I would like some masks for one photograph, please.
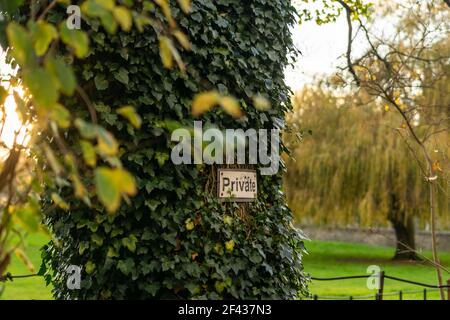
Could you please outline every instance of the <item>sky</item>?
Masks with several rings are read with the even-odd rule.
[[[348,29],[345,15],[341,15],[336,22],[319,26],[314,21],[306,22],[302,24],[296,24],[292,31],[295,46],[303,53],[299,56],[294,68],[287,68],[285,72],[286,83],[295,91],[299,89],[306,84],[311,83],[316,76],[326,76],[332,74],[336,67],[345,63],[342,59],[347,49],[347,41]],[[353,43],[352,55],[356,56],[364,50],[365,46],[363,45],[364,41],[358,41],[361,37],[357,37]]]

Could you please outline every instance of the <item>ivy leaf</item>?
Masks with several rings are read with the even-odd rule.
[[[137,239],[134,235],[130,235],[129,237],[125,238],[122,239],[122,243],[129,251],[134,252],[136,251],[136,244],[138,240]]]
[[[50,73],[46,70],[40,67],[24,71],[24,80],[26,85],[29,89],[33,97],[33,100],[38,108],[49,109],[55,105],[57,101],[59,96],[57,86],[54,82],[54,79]]]
[[[80,30],[75,29],[71,30],[66,26],[66,23],[62,22],[60,28],[61,39],[65,44],[74,49],[75,54],[78,58],[82,58],[86,57],[89,51],[89,39],[86,33]]]
[[[220,98],[220,97],[217,91],[208,91],[210,92],[206,92],[198,94],[193,99],[191,112],[193,116],[199,116],[204,113],[208,111],[215,106],[218,102]]]
[[[122,29],[126,32],[130,32],[132,25],[132,16],[130,10],[123,6],[118,6],[113,9],[113,14],[116,20],[120,25]]]
[[[87,274],[92,274],[94,271],[96,267],[95,263],[91,262],[93,261],[88,261],[85,265],[85,270]]]
[[[128,71],[124,68],[120,68],[118,72],[114,74],[114,76],[117,80],[126,85],[128,85],[129,81]]]
[[[109,86],[109,84],[104,75],[96,75],[94,79],[94,81],[95,85],[98,90],[104,90],[108,88]]]
[[[117,112],[119,114],[126,118],[134,127],[138,129],[141,127],[142,121],[141,117],[137,114],[136,109],[131,106],[125,106],[118,109]]]
[[[58,38],[58,34],[56,29],[53,25],[48,23],[44,21],[39,21],[36,23],[30,23],[30,29],[35,51],[38,56],[44,55],[47,51],[49,46],[52,41]]]
[[[120,168],[115,168],[111,169],[106,167],[100,167],[95,170],[95,184],[98,197],[101,202],[110,213],[114,212],[118,209],[122,195],[133,195],[137,192],[134,178],[126,171]]]
[[[31,38],[29,34],[25,28],[14,22],[10,22],[7,28],[7,35],[9,44],[12,48],[11,52],[17,63],[23,67],[29,64],[31,64],[34,58],[34,52]]]

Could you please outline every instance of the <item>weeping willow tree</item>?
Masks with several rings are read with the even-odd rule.
[[[415,151],[404,140],[404,127],[399,116],[386,106],[371,100],[363,94],[356,96],[352,95],[336,96],[319,85],[303,89],[294,96],[294,111],[288,120],[291,126],[297,126],[310,133],[297,145],[294,135],[287,135],[286,139],[292,150],[291,157],[287,159],[288,174],[284,177],[290,206],[295,213],[297,220],[304,224],[319,224],[335,226],[354,226],[367,227],[393,225],[397,240],[396,259],[415,259],[414,229],[416,220],[422,228],[427,226],[428,216],[427,187],[414,157]],[[448,163],[450,136],[446,130],[435,135],[434,139],[443,143],[445,147],[435,154],[437,166]],[[443,228],[450,225],[449,210],[449,200],[444,191],[438,194],[439,214],[439,225]],[[448,177],[440,177],[441,181],[448,194]],[[421,118],[417,116],[413,124],[421,131]]]

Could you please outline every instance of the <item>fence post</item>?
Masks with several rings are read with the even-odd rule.
[[[379,275],[379,287],[378,296],[378,300],[383,300],[383,296],[384,282],[384,278],[385,272],[383,271],[381,271]]]
[[[403,293],[401,289],[399,292],[399,300],[403,300]]]
[[[449,287],[447,288],[447,292],[448,300],[450,300],[450,279],[447,280],[447,284]]]
[[[425,287],[423,290],[423,294],[424,300],[427,300],[427,290]]]
[[[318,297],[316,293],[313,297],[314,300],[318,300]]]

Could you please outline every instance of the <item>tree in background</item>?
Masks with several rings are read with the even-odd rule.
[[[411,151],[411,160],[416,162],[424,181],[428,188],[428,204],[433,260],[436,269],[438,284],[442,285],[441,267],[439,259],[435,233],[438,213],[438,191],[448,195],[447,191],[443,184],[448,182],[444,173],[449,169],[441,164],[440,158],[446,158],[447,141],[438,139],[441,133],[448,130],[450,122],[448,117],[449,103],[449,72],[448,63],[449,57],[450,11],[446,2],[426,1],[410,1],[406,2],[383,3],[383,12],[377,17],[373,16],[364,23],[347,4],[341,3],[347,13],[348,29],[348,47],[346,55],[348,73],[337,74],[338,82],[342,80],[341,86],[356,89],[367,95],[384,103],[386,109],[391,108],[400,116],[403,122],[401,126],[405,130],[396,130],[404,139],[406,145]],[[354,22],[359,23],[358,30],[362,32],[369,49],[362,56],[352,59],[352,44],[354,37]],[[382,34],[371,22],[386,21],[398,21],[392,30],[386,30]],[[440,293],[441,299],[445,299],[442,287]],[[413,125],[416,120],[418,125]]]
[[[423,182],[423,176],[402,136],[395,131],[403,131],[401,119],[382,103],[368,100],[368,95],[343,94],[339,96],[322,84],[318,83],[296,93],[293,99],[294,111],[288,118],[288,124],[307,130],[311,130],[311,135],[305,134],[302,143],[298,144],[294,135],[286,136],[288,145],[292,152],[287,161],[288,174],[284,177],[289,203],[298,221],[304,224],[310,223],[337,226],[355,226],[366,227],[385,226],[389,221],[395,231],[397,243],[395,259],[415,259],[414,227],[416,218],[422,227],[428,227],[428,201],[427,186]],[[443,229],[450,226],[450,205],[448,197],[442,193],[438,195],[440,225]],[[440,163],[448,163],[447,159],[450,155],[450,147],[445,145],[440,154]],[[440,140],[448,142],[450,135],[444,130],[435,137]],[[413,125],[419,128],[421,123],[418,118]],[[444,182],[449,176],[443,176]]]

